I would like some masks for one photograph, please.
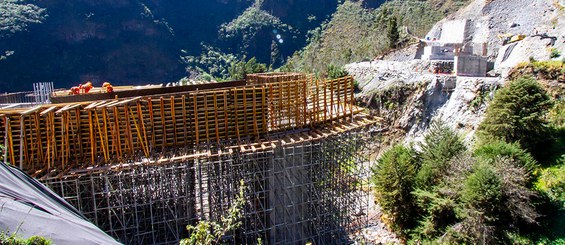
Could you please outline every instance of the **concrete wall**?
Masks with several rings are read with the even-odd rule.
[[[422,57],[423,60],[453,60],[455,55],[454,50],[455,52],[455,45],[444,44],[440,46],[432,45],[424,47],[424,51]]]
[[[443,24],[441,34],[440,41],[444,43],[462,43],[465,41],[467,30],[467,26],[468,20],[464,19],[466,20],[455,20],[446,22]]]
[[[487,65],[487,60],[485,57],[469,55],[461,55],[455,57],[455,61],[454,65],[455,69],[455,74],[458,76],[484,77],[486,76],[487,69],[488,63]]]
[[[461,53],[465,55],[487,56],[487,54],[488,48],[486,43],[467,43],[461,48],[460,53]]]

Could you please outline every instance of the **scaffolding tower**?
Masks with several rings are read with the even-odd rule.
[[[242,225],[237,231],[224,237],[225,243],[240,244],[255,244],[259,237],[266,244],[345,244],[350,243],[348,233],[367,225],[368,195],[361,189],[367,184],[366,159],[359,152],[364,149],[363,129],[359,128],[338,134],[324,135],[320,132],[301,132],[298,137],[304,140],[296,141],[284,134],[263,147],[231,147],[233,143],[218,144],[194,149],[191,155],[171,156],[168,161],[159,160],[159,164],[146,164],[148,158],[114,167],[93,168],[69,173],[64,176],[53,176],[42,179],[44,183],[76,207],[90,220],[112,236],[126,244],[173,244],[189,236],[185,225],[194,224],[200,220],[218,220],[229,208],[239,189],[240,180],[244,181],[246,189]]]

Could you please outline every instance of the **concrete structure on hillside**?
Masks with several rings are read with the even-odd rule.
[[[486,58],[481,56],[469,55],[461,55],[455,56],[454,65],[454,71],[457,76],[483,77],[487,75],[486,74],[488,66]]]
[[[456,76],[486,76],[487,68],[487,61],[486,57],[487,51],[487,47],[486,43],[470,43],[471,37],[468,31],[471,22],[466,19],[464,20],[454,20],[443,23],[439,37],[428,36],[425,40],[420,40],[425,44],[421,58],[424,60],[443,62],[453,62],[453,70]]]

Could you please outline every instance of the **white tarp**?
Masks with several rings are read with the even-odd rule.
[[[36,235],[44,237],[51,240],[55,244],[120,244],[116,240],[109,236],[87,220],[73,207],[49,189],[36,180],[19,170],[11,167],[0,161],[0,231],[11,234],[15,232],[21,237],[26,238]]]

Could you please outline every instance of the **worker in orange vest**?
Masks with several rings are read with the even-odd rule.
[[[82,87],[83,89],[83,93],[88,93],[93,87],[92,83],[89,81]]]
[[[106,93],[111,93],[115,90],[113,90],[113,86],[108,82],[105,82],[104,81],[103,86],[106,90]]]
[[[78,95],[80,92],[80,90],[78,86],[76,86],[72,87],[69,91],[69,95]]]

